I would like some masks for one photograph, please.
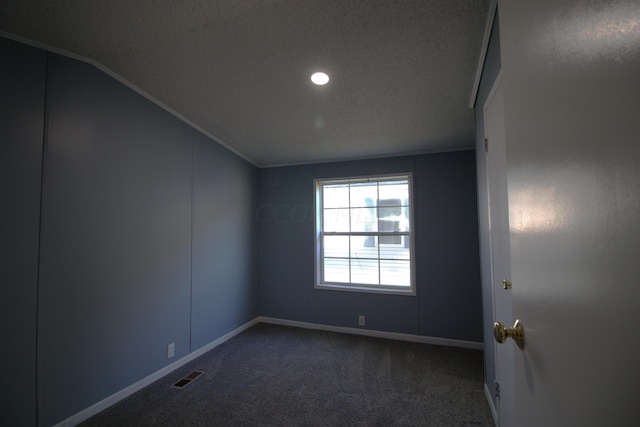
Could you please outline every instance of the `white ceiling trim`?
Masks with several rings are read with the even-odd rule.
[[[479,58],[473,87],[469,104],[469,109],[474,109],[476,104],[477,96],[487,53],[491,33],[493,28],[497,7],[497,0],[492,0],[490,5],[485,28],[481,52]]]
[[[382,2],[327,0],[318,3],[311,0],[245,0],[231,3],[220,0],[145,1],[120,3],[95,1],[49,3],[38,0],[5,0],[0,17],[0,30],[9,38],[92,65],[256,167],[318,163],[471,149],[474,140],[473,111],[468,106],[475,79],[478,86],[484,57],[491,26],[487,16],[497,0],[390,0]],[[315,88],[306,76],[324,67],[334,78],[325,90]]]
[[[215,143],[217,143],[254,166],[262,167],[251,159],[236,150],[216,136],[205,130],[168,106],[155,98],[113,71],[96,61],[92,59],[61,49],[39,42],[35,41],[10,33],[0,30],[0,36],[21,43],[63,56],[92,65],[153,103],[194,129],[210,139]]]
[[[90,59],[74,53],[39,42],[28,39],[24,37],[0,30],[0,37],[6,38],[20,43],[41,49],[47,51],[71,58],[82,62],[89,63],[93,64],[93,61]]]
[[[0,36],[8,39],[89,64],[97,68],[155,104],[202,134],[240,157],[255,167],[262,168],[297,166],[338,162],[342,162],[414,156],[429,154],[433,154],[474,150],[474,147],[447,148],[443,149],[425,150],[416,152],[385,155],[361,156],[330,161],[322,160],[316,161],[283,163],[264,165],[260,165],[222,141],[214,135],[206,131],[180,114],[136,86],[108,68],[96,61],[71,52],[0,30]],[[480,61],[480,65],[483,64],[486,53],[486,47],[483,43],[483,50]],[[473,101],[475,105],[475,93],[478,91],[476,85],[474,85]],[[494,15],[495,9],[490,10],[490,16]],[[489,35],[492,28],[488,28]],[[487,44],[489,39],[485,36]],[[480,67],[480,75],[482,71],[482,67]],[[488,21],[493,22],[493,18]],[[474,108],[473,104],[470,108]]]
[[[259,166],[259,168],[285,167],[292,166],[300,166],[317,164],[330,163],[348,162],[352,161],[369,160],[415,156],[431,154],[448,153],[466,151],[475,151],[475,147],[460,147],[458,148],[446,148],[404,153],[387,154],[368,156],[361,156],[350,158],[343,158],[335,160],[325,160],[302,162],[298,162],[275,164],[271,164],[264,166]]]
[[[220,139],[205,130],[168,106],[158,100],[124,78],[98,62],[92,59],[43,43],[0,30],[0,36],[26,45],[92,65],[145,98],[210,139],[215,143],[217,143],[257,168],[270,168],[275,167],[298,166],[327,163],[327,161],[317,161],[285,163],[279,163],[271,165],[261,166]],[[473,150],[475,148],[461,147],[419,151],[410,153],[403,153],[387,155],[361,156],[338,160],[334,162],[349,162],[361,160],[372,160],[399,157],[417,156],[428,154],[448,153]],[[493,17],[495,13],[495,7],[497,0],[493,0],[492,9],[489,10],[489,16],[482,51],[479,62],[478,72],[473,89],[471,109],[475,107],[475,100],[486,54],[489,38],[493,24]]]

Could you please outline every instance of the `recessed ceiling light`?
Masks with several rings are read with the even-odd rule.
[[[329,81],[329,77],[327,74],[320,72],[316,72],[311,76],[311,80],[314,84],[319,85],[324,85],[328,83]]]

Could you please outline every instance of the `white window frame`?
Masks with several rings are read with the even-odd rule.
[[[413,173],[398,173],[396,174],[361,176],[351,177],[320,179],[314,179],[315,204],[314,202],[315,222],[315,288],[317,289],[387,294],[411,296],[416,296],[415,271],[415,242]],[[382,182],[403,179],[408,180],[408,193],[409,231],[391,232],[323,232],[323,194],[322,190],[324,185],[371,182]],[[354,283],[339,283],[325,282],[323,276],[324,269],[323,262],[323,237],[329,235],[360,236],[406,236],[409,240],[410,268],[410,286],[386,285],[378,284],[378,285]],[[348,206],[351,210],[351,200]],[[383,259],[378,256],[378,260]]]

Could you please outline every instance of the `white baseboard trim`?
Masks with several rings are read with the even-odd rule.
[[[483,350],[483,343],[442,338],[354,328],[342,327],[311,323],[259,316],[239,327],[150,375],[54,425],[54,427],[73,427],[131,395],[174,371],[189,362],[211,350],[259,322],[288,326],[375,337],[422,343]],[[494,407],[489,396],[489,401],[494,419],[496,419]],[[489,392],[485,384],[485,393]]]
[[[484,392],[488,402],[494,421],[496,427],[498,427],[498,418],[497,411],[494,404],[490,390],[486,383],[484,385]]]
[[[259,322],[257,317],[243,325],[226,334],[206,345],[192,352],[178,360],[133,384],[113,394],[85,409],[54,425],[54,427],[73,427],[113,405],[172,372],[198,357],[213,349],[252,326]]]
[[[256,320],[259,322],[319,330],[367,336],[390,339],[413,342],[447,346],[480,350],[483,350],[484,346],[482,342],[477,342],[425,336],[399,333],[365,329],[334,326],[304,322],[260,316]]]

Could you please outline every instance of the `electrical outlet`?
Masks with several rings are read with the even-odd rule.
[[[168,345],[167,350],[167,356],[168,358],[172,358],[174,356],[175,352],[175,343],[172,343]]]
[[[358,322],[359,326],[365,326],[365,316],[363,315],[359,315],[358,318]]]

